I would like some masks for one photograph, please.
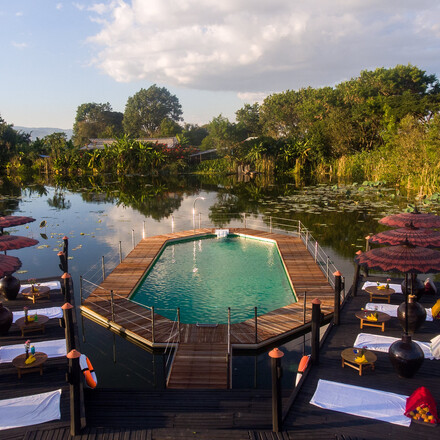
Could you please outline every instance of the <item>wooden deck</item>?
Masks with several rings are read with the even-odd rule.
[[[131,302],[128,298],[165,245],[171,241],[214,234],[214,229],[200,229],[163,235],[143,239],[88,297],[80,308],[83,314],[115,332],[122,334],[152,348],[162,348],[168,343],[180,339],[179,347],[170,374],[178,376],[169,380],[170,387],[202,387],[212,387],[216,383],[223,389],[225,381],[217,381],[207,376],[204,383],[195,369],[197,365],[208,368],[211,361],[213,370],[218,372],[221,364],[225,370],[221,375],[227,377],[227,363],[223,359],[224,348],[220,348],[227,344],[227,325],[221,324],[214,328],[201,328],[191,324],[180,324],[180,334],[176,335],[176,326],[174,322],[144,307]],[[333,312],[334,292],[324,274],[314,260],[299,237],[283,235],[243,228],[233,228],[230,233],[270,240],[276,243],[296,297],[298,301],[258,317],[256,324],[254,319],[231,325],[231,343],[234,348],[256,349],[293,335],[310,325],[311,313],[311,298],[320,297],[322,311],[328,320]],[[200,363],[188,363],[190,353],[197,356]],[[203,344],[203,348],[197,354],[193,348],[198,344]],[[114,318],[111,307],[111,290],[114,298]],[[305,293],[309,300],[304,308]],[[217,345],[219,349],[213,349]]]

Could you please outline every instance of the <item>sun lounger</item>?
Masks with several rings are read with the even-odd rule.
[[[401,338],[397,338],[379,335],[364,333],[359,333],[355,341],[353,346],[357,348],[365,348],[373,351],[388,352],[390,345],[395,342]],[[434,360],[435,359],[440,359],[440,355],[438,348],[434,344],[438,345],[437,340],[440,339],[440,336],[436,336],[438,337],[432,339],[431,342],[422,342],[414,340],[421,348],[423,352],[426,359]]]
[[[399,294],[403,294],[402,289],[400,284],[389,284],[389,287],[395,291],[395,293]],[[362,289],[363,290],[365,290],[366,287],[373,286],[377,286],[378,284],[377,282],[373,282],[367,281],[363,284]],[[386,283],[379,283],[379,286],[386,286]]]
[[[37,352],[42,352],[47,354],[48,358],[52,358],[66,356],[66,339],[58,339],[54,340],[44,341],[32,343],[34,345]],[[14,345],[8,345],[0,347],[0,363],[6,363],[11,362],[17,356],[21,354],[25,353],[24,344],[18,344]]]
[[[29,308],[28,315],[30,316],[36,314],[47,316],[50,319],[55,318],[59,318],[63,317],[63,310],[59,307],[50,307],[52,308],[30,309]],[[19,319],[25,316],[25,315],[24,311],[15,311],[17,312],[13,312],[13,322],[15,322]]]
[[[16,398],[0,400],[0,430],[10,429],[25,426],[29,426],[43,423],[61,418],[60,405],[60,400],[62,389],[39,394]]]
[[[51,291],[52,290],[57,290],[61,289],[61,285],[60,281],[50,281],[48,282],[44,282],[38,283],[40,286],[49,287]],[[19,293],[20,292],[21,293],[23,289],[25,289],[31,287],[31,284],[21,284]]]
[[[404,415],[407,396],[397,394],[383,391],[324,380],[320,379],[315,392],[310,403],[321,408],[340,412],[408,427],[411,423],[410,419]]]
[[[386,313],[390,316],[393,317],[397,317],[397,310],[399,306],[399,305],[386,304],[376,303],[367,303],[365,307],[366,310],[373,311],[380,311]],[[431,308],[426,308],[426,321],[433,321],[432,313],[431,312]]]

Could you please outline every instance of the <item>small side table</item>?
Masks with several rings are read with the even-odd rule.
[[[361,355],[361,349],[353,348],[348,348],[343,350],[341,354],[342,362],[342,368],[346,365],[358,371],[359,371],[359,376],[362,376],[363,369],[370,366],[373,372],[375,368],[375,363],[378,357],[372,352],[368,350],[363,349],[364,354],[366,358],[367,362],[363,363],[359,363],[355,361],[355,357],[356,358]]]
[[[37,299],[46,298],[50,298],[50,288],[46,286],[39,286],[37,291],[32,292],[32,287],[30,287],[23,289],[21,293],[25,297],[29,299],[32,299],[33,303],[35,303]]]
[[[395,290],[390,288],[380,289],[376,286],[369,286],[365,288],[365,290],[370,296],[370,301],[371,303],[374,299],[379,300],[387,300],[388,303],[390,303],[391,295],[395,293]]]
[[[24,317],[20,318],[16,321],[16,325],[21,329],[21,335],[23,338],[26,332],[36,332],[40,331],[45,332],[45,325],[49,320],[48,316],[37,314],[37,321],[30,321],[26,322]],[[31,313],[27,316],[36,316]]]
[[[46,361],[48,357],[46,353],[40,352],[36,352],[34,355],[36,359],[33,363],[29,364],[25,364],[26,354],[24,353],[16,357],[12,360],[12,364],[16,367],[18,374],[18,378],[20,379],[22,374],[39,371],[41,376],[43,373],[43,365]]]
[[[355,312],[355,316],[360,319],[360,328],[361,330],[364,326],[368,326],[381,328],[383,333],[385,329],[385,323],[390,320],[391,316],[383,312],[377,311],[363,310]],[[371,314],[377,314],[377,320],[372,322],[366,318]]]

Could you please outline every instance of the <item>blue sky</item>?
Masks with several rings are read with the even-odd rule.
[[[153,84],[167,88],[178,97],[183,109],[185,122],[203,124],[221,113],[233,121],[237,110],[245,104],[260,101],[270,93],[310,86],[315,87],[330,86],[358,75],[361,70],[410,63],[438,76],[440,72],[440,3],[423,0],[307,0],[221,0],[106,0],[100,1],[0,0],[0,37],[2,45],[0,76],[0,114],[7,122],[18,126],[71,128],[79,105],[86,102],[110,102],[114,110],[123,112],[128,97]]]

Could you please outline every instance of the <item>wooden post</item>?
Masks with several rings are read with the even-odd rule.
[[[311,338],[311,357],[312,363],[319,365],[319,350],[320,334],[321,312],[321,302],[318,298],[312,299],[312,323],[311,321],[312,326],[311,333],[312,333]]]
[[[342,274],[338,271],[337,271],[333,274],[335,278],[335,287],[334,289],[335,293],[334,298],[334,317],[333,321],[334,325],[339,325],[340,323],[340,304],[341,300],[342,280]]]
[[[359,282],[360,272],[360,266],[357,262],[355,265],[355,268],[353,281],[352,290],[352,294],[353,296],[357,296],[357,287]],[[363,252],[359,250],[356,254],[358,256]]]
[[[306,304],[307,298],[307,293],[308,292],[304,291],[304,296],[303,313],[303,324],[307,323],[306,322],[307,312],[307,302]]]
[[[65,326],[66,351],[66,352],[70,352],[72,350],[76,348],[75,345],[73,318],[72,314],[73,312],[73,306],[67,301],[62,307]]]
[[[227,329],[228,333],[227,337],[228,351],[228,356],[230,356],[231,344],[231,309],[232,308],[228,307],[228,325]]]
[[[257,345],[258,341],[258,335],[257,318],[257,307],[254,307],[254,312],[255,328],[255,342]]]
[[[71,277],[69,273],[65,273],[60,277],[63,279],[64,283],[64,295],[66,302],[71,302],[70,287],[70,283]]]
[[[67,272],[67,264],[64,252],[61,251],[57,254],[60,260],[59,268],[60,268],[63,273]]]
[[[369,235],[365,237],[366,243],[365,252],[366,250],[366,252],[370,250],[370,248],[369,241],[370,237]]]
[[[244,218],[244,227],[247,228],[247,224],[246,213],[243,214]]]
[[[70,435],[75,436],[80,434],[81,424],[80,390],[80,365],[79,363],[80,353],[74,349],[69,351],[66,357],[69,359],[69,372],[68,376],[69,380],[70,402]]]
[[[68,238],[69,237],[65,236],[63,238],[63,252],[65,256],[65,272],[68,272]]]
[[[281,358],[285,355],[282,351],[277,348],[275,348],[268,353],[271,358],[272,388],[272,432],[280,432],[282,428],[282,411],[281,388],[281,375],[282,377]]]

